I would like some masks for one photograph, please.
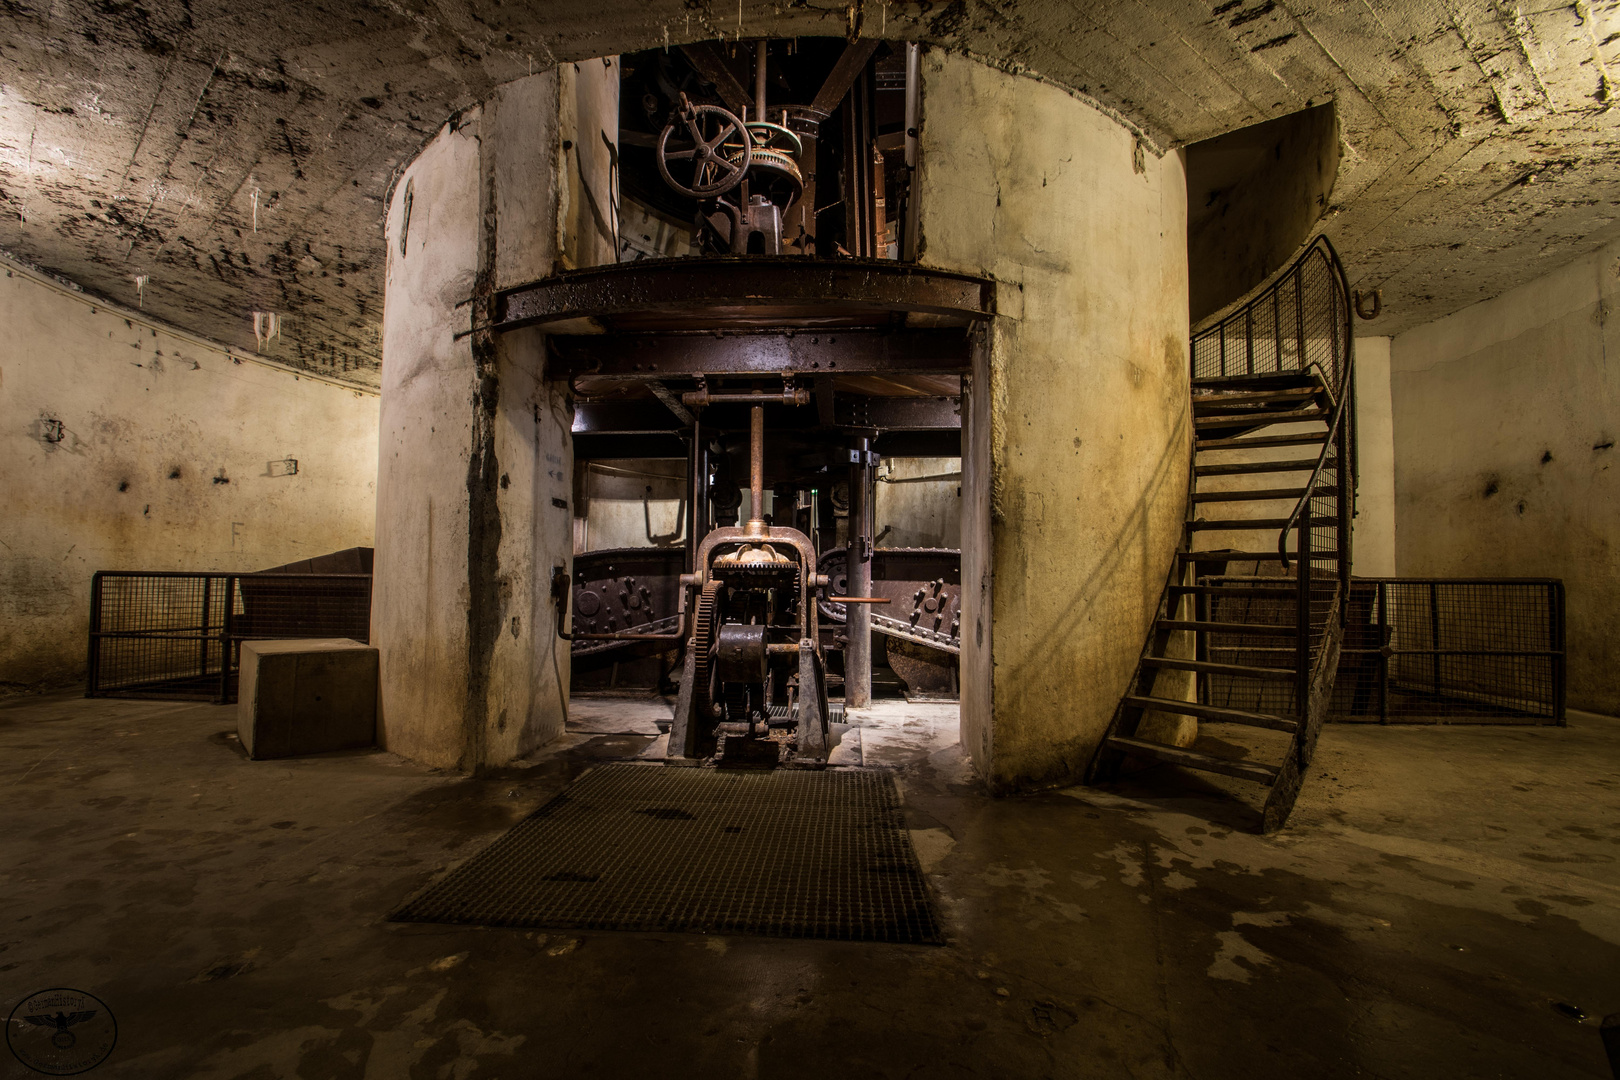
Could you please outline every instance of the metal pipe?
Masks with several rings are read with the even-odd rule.
[[[905,109],[904,117],[905,131],[905,166],[915,169],[917,162],[918,130],[920,115],[920,46],[914,42],[906,44]]]
[[[688,574],[695,569],[695,558],[697,546],[701,539],[698,534],[702,517],[702,507],[706,506],[707,457],[703,443],[700,420],[695,415],[691,421],[690,443],[688,450],[688,487],[689,495],[686,519],[687,539],[684,569]]]
[[[767,41],[762,39],[757,44],[755,78],[754,107],[755,118],[760,121],[767,120],[766,101],[767,63],[768,48]]]
[[[750,443],[750,482],[751,506],[750,532],[754,532],[756,525],[763,527],[764,445],[764,405],[755,404],[751,410]]]
[[[827,598],[829,602],[864,604],[887,604],[892,602],[891,598],[842,596],[831,596]]]
[[[680,400],[686,405],[701,407],[713,404],[730,403],[755,404],[781,404],[797,406],[809,405],[812,393],[806,388],[793,388],[777,393],[737,392],[711,392],[706,389],[684,392]]]
[[[857,597],[869,597],[871,593],[872,571],[872,531],[873,471],[869,464],[871,459],[869,438],[860,438],[855,441],[850,472],[848,591]],[[870,608],[864,603],[856,602],[846,612],[845,701],[849,707],[864,707],[870,703],[872,654]]]

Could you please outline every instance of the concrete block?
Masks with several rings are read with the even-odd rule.
[[[349,639],[298,639],[243,642],[241,647],[238,734],[251,759],[299,756],[374,745],[376,737],[378,649]]]

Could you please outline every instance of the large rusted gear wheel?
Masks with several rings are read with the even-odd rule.
[[[692,647],[696,650],[693,695],[700,704],[701,715],[707,716],[712,714],[711,659],[718,632],[718,605],[723,582],[712,580],[703,585],[696,607]]]
[[[679,107],[660,134],[656,147],[656,161],[660,174],[668,185],[680,194],[699,199],[711,198],[729,191],[742,183],[752,163],[753,154],[752,141],[742,120],[725,108],[714,105],[692,105],[682,93]],[[670,145],[672,137],[690,144],[678,149]],[[729,155],[723,149],[728,140],[736,144],[735,152]],[[672,171],[672,163],[681,171],[683,179],[678,180]]]

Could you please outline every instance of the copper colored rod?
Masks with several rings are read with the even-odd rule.
[[[755,78],[754,120],[764,122],[767,118],[766,108],[767,86],[767,66],[768,46],[766,40],[760,40],[757,44]]]
[[[868,597],[860,597],[832,596],[827,598],[829,602],[842,603],[873,604],[887,604],[892,602],[891,598]]]
[[[764,426],[764,410],[762,405],[754,405],[751,410],[750,473],[750,489],[752,502],[751,521],[763,522]]]

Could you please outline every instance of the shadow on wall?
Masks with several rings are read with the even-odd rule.
[[[1190,479],[1190,411],[1183,411],[1162,449],[1150,479],[1117,530],[1105,556],[1074,590],[1071,600],[1040,639],[1041,643],[1015,664],[997,672],[998,710],[1019,711],[1024,696],[1052,692],[1083,693],[1117,703],[1134,674],[1134,667],[1119,686],[1097,686],[1088,679],[1066,678],[1065,651],[1082,624],[1094,615],[1094,605],[1106,589],[1114,588],[1127,558],[1139,559],[1144,587],[1152,590],[1131,626],[1119,628],[1118,648],[1133,655],[1139,654],[1179,543],[1168,548],[1152,543],[1150,516],[1153,509],[1163,505],[1165,486]],[[1105,731],[1102,726],[1045,749],[1051,775],[1027,777],[1032,783],[1073,782],[1084,772]],[[997,508],[996,527],[1000,532],[1019,516]],[[1010,688],[1009,700],[1000,699],[1001,687]]]
[[[1247,294],[1297,254],[1327,210],[1340,165],[1340,147],[1335,105],[1331,102],[1187,146],[1185,153],[1188,203],[1189,315],[1194,326]]]

